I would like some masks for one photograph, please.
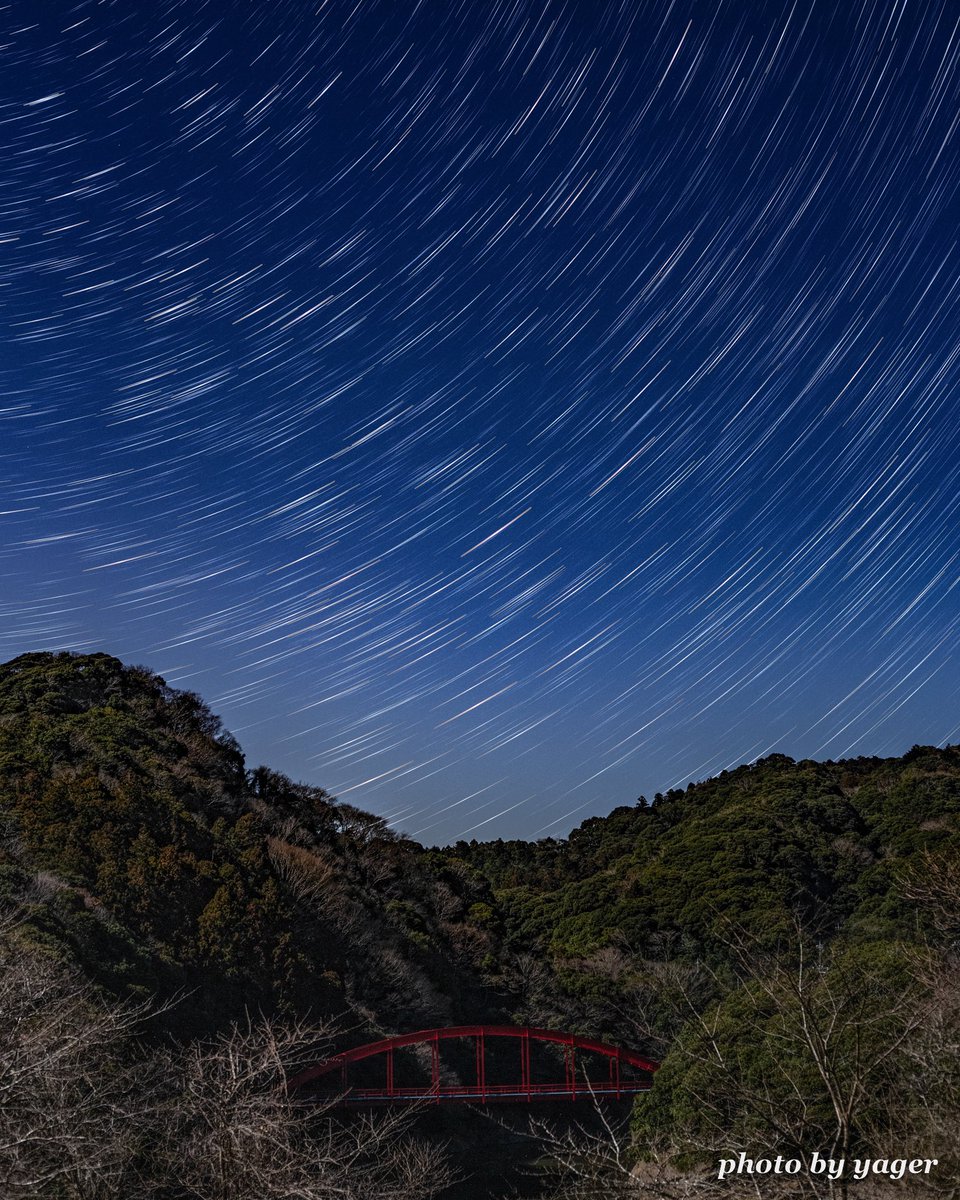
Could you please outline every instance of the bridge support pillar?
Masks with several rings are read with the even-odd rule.
[[[621,1056],[619,1052],[616,1055],[609,1058],[609,1080],[610,1090],[615,1093],[617,1099],[621,1099],[621,1077],[620,1072]]]
[[[485,1040],[482,1030],[475,1038],[476,1072],[477,1088],[479,1092],[482,1102],[486,1102],[485,1056]]]
[[[530,1045],[530,1038],[529,1029],[524,1029],[521,1036],[521,1089],[524,1093],[528,1103],[531,1097]]]

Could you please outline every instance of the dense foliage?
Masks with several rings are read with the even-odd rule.
[[[0,668],[0,817],[4,821],[0,880],[7,902],[28,901],[35,927],[69,954],[92,976],[118,994],[181,995],[170,1020],[205,1031],[247,1011],[333,1014],[380,1028],[414,1022],[430,1025],[489,1004],[477,964],[496,952],[493,933],[468,918],[471,909],[491,902],[488,888],[471,869],[438,863],[421,847],[392,833],[381,820],[265,768],[247,771],[237,744],[195,694],[173,690],[148,670],[126,667],[108,655],[25,654]]]
[[[622,964],[669,959],[705,960],[718,965],[728,960],[731,926],[752,936],[768,951],[793,941],[798,922],[812,935],[826,940],[841,935],[859,942],[913,939],[919,934],[917,908],[906,901],[898,880],[917,871],[926,852],[960,848],[960,748],[916,747],[900,759],[863,758],[836,763],[797,762],[778,754],[712,778],[585,822],[565,840],[457,843],[450,851],[454,859],[482,873],[491,884],[503,922],[506,949],[543,951],[573,994],[589,997],[591,980],[605,980],[595,991],[609,997],[611,971],[618,976]]]

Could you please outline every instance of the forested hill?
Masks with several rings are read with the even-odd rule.
[[[508,952],[536,949],[562,981],[566,999],[599,1034],[617,1024],[624,1001],[617,988],[635,985],[637,968],[649,962],[680,959],[725,962],[733,929],[770,951],[796,939],[798,926],[823,943],[842,935],[844,941],[889,943],[921,936],[924,916],[910,899],[909,881],[926,875],[929,860],[960,852],[960,748],[915,747],[900,758],[865,758],[821,763],[775,755],[718,776],[588,820],[563,840],[460,842],[449,850],[456,860],[480,871],[492,886]],[[530,1016],[550,1006],[540,959],[529,999]]]
[[[570,966],[612,946],[646,957],[706,950],[731,918],[771,938],[784,934],[797,914],[829,933],[843,926],[867,936],[895,936],[915,917],[890,882],[929,846],[956,832],[960,805],[960,751],[917,747],[902,758],[819,764],[777,756],[583,823],[566,841],[459,843],[445,852],[428,851],[390,831],[382,820],[263,767],[247,771],[239,746],[199,698],[109,656],[36,653],[0,667],[0,804],[4,820],[3,883],[9,899],[30,894],[46,930],[113,987],[191,992],[194,1006],[225,1014],[253,1001],[269,1009],[349,1006],[387,1028],[493,1015],[526,1002],[517,955],[546,952],[570,982]]]
[[[639,1195],[630,1166],[639,1159],[704,1184],[717,1156],[734,1148],[808,1151],[835,1143],[878,1151],[908,1143],[960,1172],[960,961],[960,750],[916,747],[901,758],[819,763],[776,756],[585,822],[564,840],[473,842],[429,850],[391,831],[382,820],[266,768],[248,769],[238,746],[199,697],[105,654],[34,653],[0,666],[0,985],[0,1016],[33,1011],[45,984],[40,963],[98,984],[98,993],[161,1009],[151,1026],[188,1048],[257,1014],[287,1022],[335,1018],[343,1040],[446,1024],[508,1021],[560,1027],[641,1049],[664,1060],[653,1090],[635,1104],[631,1141],[607,1157],[564,1143],[546,1163],[576,1158],[570,1179],[591,1178],[603,1197]],[[479,1151],[459,1152],[471,1172]],[[420,1183],[402,1195],[428,1196]]]
[[[539,941],[560,956],[582,955],[612,943],[627,945],[635,952],[653,953],[666,942],[687,941],[703,949],[734,920],[772,941],[793,927],[797,916],[828,936],[845,925],[865,936],[891,936],[916,919],[890,888],[894,877],[916,866],[922,854],[960,831],[960,748],[915,747],[900,758],[861,758],[836,762],[795,761],[779,753],[711,779],[587,820],[564,840],[459,842],[450,852],[485,874],[519,935]]]
[[[456,1022],[480,1010],[501,1012],[483,979],[480,965],[498,955],[494,935],[471,915],[490,911],[489,887],[470,868],[450,863],[391,832],[382,820],[265,768],[246,770],[241,750],[198,696],[172,689],[153,673],[108,656],[34,653],[0,666],[0,901],[26,908],[37,934],[115,994],[179,997],[170,1017],[187,1031],[216,1028],[246,1012],[337,1015],[351,1026],[395,1029]]]
[[[380,1029],[482,1019],[572,1020],[595,1033],[611,1032],[609,965],[619,953],[633,960],[722,955],[731,922],[773,945],[801,922],[824,938],[894,939],[910,932],[918,917],[896,882],[917,869],[926,850],[960,838],[960,750],[916,747],[901,758],[819,763],[776,756],[582,823],[565,840],[462,842],[445,850],[427,850],[389,830],[382,820],[263,767],[248,771],[239,747],[197,695],[171,689],[154,673],[107,656],[35,653],[0,666],[0,813],[3,819],[2,884],[7,902],[28,899],[37,925],[112,990],[190,995],[178,1008],[205,1026],[253,1005],[272,1012],[347,1011]]]
[[[559,1196],[666,1197],[755,1194],[773,1200],[824,1195],[814,1181],[752,1178],[729,1185],[717,1178],[716,1164],[735,1151],[756,1160],[794,1155],[798,1165],[825,1146],[885,1165],[906,1154],[929,1156],[937,1177],[896,1183],[898,1192],[956,1197],[960,1176],[960,750],[916,746],[902,757],[819,763],[776,756],[585,822],[564,841],[459,843],[449,852],[490,881],[520,1015],[538,1025],[560,1020],[611,1040],[638,1044],[663,1061],[652,1090],[635,1102],[630,1138],[605,1156],[569,1155],[563,1162],[590,1186],[557,1191]],[[885,1200],[893,1194],[882,1180],[848,1191],[869,1200]],[[642,1163],[627,1180],[618,1166]],[[832,1195],[849,1195],[843,1177]]]

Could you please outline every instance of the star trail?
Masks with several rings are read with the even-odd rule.
[[[960,259],[960,9],[934,0],[380,2],[21,0],[1,8],[3,165],[0,174],[0,655],[39,649],[105,650],[203,694],[256,761],[325,787],[424,840],[565,833],[585,817],[775,751],[801,758],[893,753],[960,738],[956,648],[960,619]]]

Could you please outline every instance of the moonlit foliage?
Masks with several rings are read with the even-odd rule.
[[[914,741],[948,742],[960,726],[955,660],[960,572],[958,166],[960,12],[945,0],[837,0],[421,3],[17,0],[2,11],[1,301],[5,328],[0,415],[2,657],[37,648],[105,649],[203,692],[253,757],[314,781],[428,839],[565,829],[583,816],[777,749],[796,756],[900,752]]]

